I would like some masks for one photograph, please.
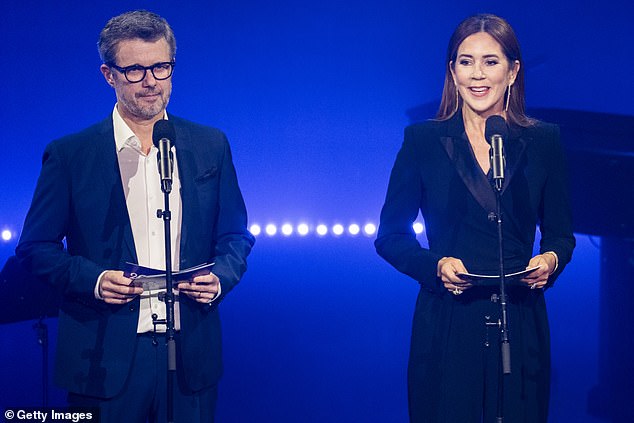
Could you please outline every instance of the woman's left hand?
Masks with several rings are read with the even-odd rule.
[[[555,268],[555,260],[551,254],[540,254],[533,257],[529,262],[527,268],[535,267],[539,267],[522,279],[521,282],[525,283],[532,289],[544,288],[548,281],[548,278]]]

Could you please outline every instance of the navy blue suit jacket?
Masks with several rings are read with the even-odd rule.
[[[56,367],[56,382],[71,392],[106,398],[116,395],[122,388],[129,371],[134,351],[139,311],[139,298],[125,305],[110,305],[94,297],[93,291],[98,277],[105,269],[121,269],[124,262],[137,262],[136,253],[117,160],[112,118],[107,119],[76,134],[49,143],[44,153],[42,169],[16,252],[24,266],[35,275],[43,277],[62,292]],[[216,384],[221,372],[221,336],[217,305],[238,282],[246,269],[246,259],[255,241],[247,230],[246,212],[226,138],[220,131],[170,116],[176,132],[176,153],[181,186],[182,218],[180,253],[180,269],[207,262],[216,262],[213,271],[221,280],[222,294],[211,306],[199,304],[185,296],[180,296],[181,345],[179,362],[189,388],[195,391]]]

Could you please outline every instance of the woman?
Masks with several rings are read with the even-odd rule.
[[[443,422],[454,423],[495,421],[498,401],[499,331],[500,306],[496,301],[499,290],[495,283],[488,285],[460,274],[464,273],[497,275],[499,263],[495,191],[493,187],[488,144],[485,139],[486,119],[494,114],[505,118],[509,126],[509,136],[504,141],[506,171],[501,193],[505,273],[538,267],[521,279],[507,280],[508,310],[512,373],[504,377],[503,414],[508,422],[542,422],[547,420],[550,376],[550,348],[544,289],[550,287],[570,260],[574,246],[566,179],[558,127],[528,118],[525,114],[523,69],[518,42],[507,21],[492,15],[476,15],[465,20],[456,29],[449,42],[445,83],[437,119],[406,127],[404,142],[393,167],[376,242],[377,252],[397,269],[418,281],[421,287],[415,310],[408,374],[410,421],[415,422]],[[420,211],[424,217],[429,248],[423,248],[417,241],[411,226]],[[537,224],[541,232],[539,254],[532,255]]]

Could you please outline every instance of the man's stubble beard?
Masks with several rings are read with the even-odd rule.
[[[138,100],[140,97],[137,96],[140,94],[135,94],[135,101],[129,101],[129,99],[125,97],[121,98],[120,101],[125,109],[134,116],[141,119],[150,120],[160,114],[163,114],[169,102],[171,94],[171,89],[170,92],[163,91],[159,101],[152,105],[142,106]]]

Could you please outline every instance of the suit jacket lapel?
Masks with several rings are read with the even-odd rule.
[[[502,190],[503,194],[511,182],[518,169],[525,151],[527,143],[526,139],[522,137],[522,132],[521,128],[511,127],[509,133],[509,140],[504,140],[504,150],[506,161],[506,167],[505,178]]]
[[[122,239],[122,259],[131,261],[137,263],[138,261],[122,183],[115,145],[112,118],[108,117],[103,123],[101,130],[101,136],[96,145],[98,157],[102,157],[95,171],[95,179],[103,184],[103,190],[95,190],[99,196],[106,192],[108,204],[105,206],[109,208],[108,218],[109,222],[104,222],[105,227],[110,226],[110,230],[120,230]]]
[[[440,138],[443,147],[454,164],[457,172],[470,192],[479,204],[488,212],[495,211],[496,207],[495,191],[487,176],[482,171],[476,161],[468,141],[460,113],[456,113],[448,122],[447,135]],[[511,127],[509,139],[505,141],[504,147],[506,160],[506,170],[502,193],[507,189],[517,171],[526,147],[526,141],[521,135],[521,128]]]
[[[181,210],[182,217],[181,226],[180,255],[180,264],[182,269],[200,264],[209,259],[209,240],[198,235],[202,225],[209,225],[208,221],[212,212],[212,204],[216,204],[214,200],[209,198],[210,193],[205,193],[202,188],[209,179],[217,176],[218,169],[209,155],[204,155],[204,152],[209,151],[204,144],[210,140],[195,138],[202,136],[197,132],[193,130],[191,124],[184,120],[170,115],[169,119],[173,122],[176,136],[176,154],[180,182]]]
[[[187,262],[188,255],[186,249],[188,242],[188,233],[187,228],[191,226],[191,222],[195,222],[195,215],[196,207],[192,206],[195,189],[193,185],[195,177],[192,173],[196,166],[190,162],[193,158],[190,147],[191,141],[191,136],[187,128],[179,124],[178,119],[171,116],[168,117],[174,124],[176,140],[175,145],[180,184],[181,208],[181,223],[180,256],[180,268],[189,267],[193,264]]]
[[[439,139],[448,155],[454,164],[456,170],[469,191],[478,203],[488,212],[495,211],[496,207],[495,193],[487,177],[481,170],[474,157],[468,140],[465,133],[461,114],[457,113],[448,121],[447,134]]]

